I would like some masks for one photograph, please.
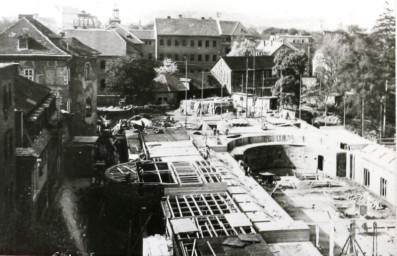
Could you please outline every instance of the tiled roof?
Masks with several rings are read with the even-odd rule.
[[[283,45],[289,48],[294,51],[299,51],[296,47],[288,43],[284,42],[274,41],[275,42],[266,41],[262,41],[258,47],[257,46],[257,50],[259,50],[263,52],[268,55],[271,55],[283,46]]]
[[[15,84],[15,102],[16,108],[23,111],[24,115],[28,114],[33,110],[37,108],[50,94],[51,90],[47,87],[36,83],[26,78],[21,76],[17,76]]]
[[[64,31],[67,38],[73,37],[78,39],[78,40],[101,53],[100,55],[107,56],[124,56],[127,51],[126,47],[126,43],[123,38],[120,37],[118,33],[114,30],[92,29],[70,29]]]
[[[238,26],[239,22],[235,21],[220,21],[221,31],[222,29],[222,34],[228,35],[232,35],[237,26]]]
[[[144,44],[138,37],[131,33],[124,27],[117,23],[115,23],[111,25],[106,29],[110,30],[114,29],[125,41],[131,45],[135,45]]]
[[[129,30],[131,33],[137,37],[142,40],[154,40],[155,38],[154,30]]]
[[[248,69],[252,69],[253,67],[253,59],[254,59],[251,55],[250,57],[240,56],[232,56],[230,57],[224,57],[220,58],[223,59],[232,71],[241,71],[246,70],[247,65],[246,63],[248,57]],[[271,69],[274,65],[274,57],[272,56],[256,56],[255,58],[255,70]]]
[[[185,36],[183,35],[190,36],[220,36],[218,26],[216,20],[212,19],[197,19],[189,18],[171,19],[165,18],[167,19],[160,19],[155,19],[155,24],[156,30],[158,35],[174,35]]]
[[[66,51],[74,55],[83,56],[89,56],[98,55],[102,53],[88,46],[77,39],[73,37],[71,38],[63,38],[59,40],[56,44]]]
[[[33,19],[21,18],[16,23],[0,34],[0,55],[42,55],[49,56],[53,55],[60,56],[69,56],[67,53],[55,45],[53,41],[50,38],[54,33],[39,22]],[[23,50],[18,50],[18,39],[23,36],[29,38],[29,49]]]

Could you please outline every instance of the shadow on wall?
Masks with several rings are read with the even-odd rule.
[[[244,153],[244,157],[247,157],[248,164],[253,172],[257,172],[272,169],[313,169],[312,163],[309,162],[307,156],[307,149],[305,146],[293,145],[269,145],[267,146],[260,146],[248,149]]]

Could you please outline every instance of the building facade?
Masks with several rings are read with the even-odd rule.
[[[0,34],[0,62],[3,63],[15,62],[19,63],[19,73],[30,80],[40,84],[48,86],[54,91],[62,97],[62,108],[70,112],[71,109],[84,111],[71,113],[71,123],[70,127],[72,127],[81,120],[85,120],[83,129],[72,129],[72,135],[80,135],[95,134],[96,124],[96,93],[97,87],[96,70],[97,72],[96,61],[97,51],[85,45],[75,38],[65,38],[61,35],[57,35],[33,17],[33,15],[20,15],[19,19],[16,23]],[[88,116],[85,110],[90,111]],[[85,85],[82,90],[81,84]]]
[[[155,40],[154,51],[154,58],[157,60],[162,60],[165,58],[169,58],[177,62],[179,66],[179,70],[183,73],[185,72],[185,61],[187,61],[188,73],[199,73],[203,71],[208,72],[221,56],[225,56],[231,49],[231,43],[235,40],[251,36],[240,22],[230,21],[220,21],[219,19],[205,18],[198,19],[192,18],[183,18],[181,14],[178,18],[172,18],[169,16],[166,18],[156,18],[154,24],[154,36]],[[144,49],[153,50],[153,47],[149,47],[153,42],[145,32],[135,30],[131,33],[136,33],[138,37],[145,41],[149,45]],[[145,54],[149,57],[149,51]]]
[[[0,182],[0,229],[3,233],[0,237],[0,254],[12,254],[15,248],[16,230],[16,218],[15,214],[16,210],[16,180],[15,157],[15,116],[14,112],[15,104],[14,97],[15,91],[14,87],[18,69],[17,65],[10,64],[12,65],[5,65],[0,67],[0,173],[1,177]]]

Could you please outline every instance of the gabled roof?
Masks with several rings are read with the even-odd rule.
[[[190,36],[220,36],[220,32],[218,29],[217,21],[213,19],[204,19],[184,18],[180,18],[176,19],[168,18],[164,19],[157,18],[155,21],[155,26],[157,35],[167,35]]]
[[[362,149],[360,153],[367,160],[379,165],[380,166],[385,169],[386,169],[394,174],[397,173],[397,169],[396,168],[397,164],[396,157],[396,152],[381,145],[377,144],[370,144]]]
[[[43,85],[34,82],[26,78],[21,76],[17,76],[14,87],[15,89],[15,104],[16,108],[23,111],[24,115],[28,114],[35,109],[41,105],[46,98],[50,96],[51,92],[51,89]]]
[[[0,55],[33,55],[56,56],[63,56],[67,57],[70,56],[68,53],[58,47],[53,41],[51,37],[56,36],[53,32],[42,24],[33,18],[22,17],[13,25],[0,34]],[[29,39],[29,49],[23,50],[18,50],[18,40],[21,36]]]
[[[118,23],[112,23],[107,29],[109,30],[114,29],[125,41],[131,45],[145,44],[138,38],[138,37],[131,33],[126,28],[122,26]]]
[[[67,51],[73,55],[84,56],[95,56],[100,54],[102,53],[84,44],[76,38],[72,37],[73,38],[63,38],[58,41],[57,45],[61,46],[59,47]]]
[[[218,61],[225,61],[225,62],[232,71],[242,71],[246,70],[247,64],[247,58],[248,60],[248,68],[252,70],[253,68],[253,60],[254,58],[251,56],[247,57],[243,56],[225,56],[227,57],[223,57]],[[255,58],[255,70],[260,70],[269,69],[273,68],[274,64],[274,57],[272,56],[256,56]]]
[[[130,32],[131,33],[137,37],[142,40],[155,40],[155,37],[154,30],[129,30]]]
[[[257,48],[257,50],[259,50],[266,54],[267,55],[272,55],[283,46],[287,47],[294,51],[300,51],[296,47],[286,42],[272,41],[274,42],[268,41],[261,41]]]
[[[127,52],[127,48],[125,40],[119,36],[119,34],[114,30],[92,29],[69,29],[64,31],[65,33],[65,37],[69,38],[73,37],[76,38],[83,43],[96,50],[100,52],[102,56],[124,56]]]
[[[250,35],[250,34],[242,24],[238,21],[219,21],[220,26],[222,35]]]

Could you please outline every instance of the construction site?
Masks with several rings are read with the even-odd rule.
[[[318,129],[304,122],[275,116],[264,118],[244,118],[222,110],[219,115],[187,115],[181,111],[159,122],[155,121],[123,131],[130,161],[107,168],[105,175],[105,199],[101,211],[102,218],[109,220],[115,233],[122,231],[127,238],[122,251],[128,255],[193,255],[197,256],[212,255],[394,255],[397,250],[395,242],[395,203],[388,198],[395,198],[395,180],[382,174],[396,171],[387,167],[395,165],[395,158],[388,158],[395,151],[383,147],[377,150],[386,151],[381,156],[389,166],[381,166],[378,173],[373,167],[363,167],[360,158],[366,147],[374,147],[372,143],[338,128]],[[361,174],[367,168],[371,170],[371,179],[387,179],[387,188],[373,192]],[[116,226],[111,212],[123,212],[129,217],[118,218]],[[346,136],[333,137],[335,131]],[[365,158],[370,164],[373,159]],[[377,164],[382,162],[378,159],[374,159]]]

